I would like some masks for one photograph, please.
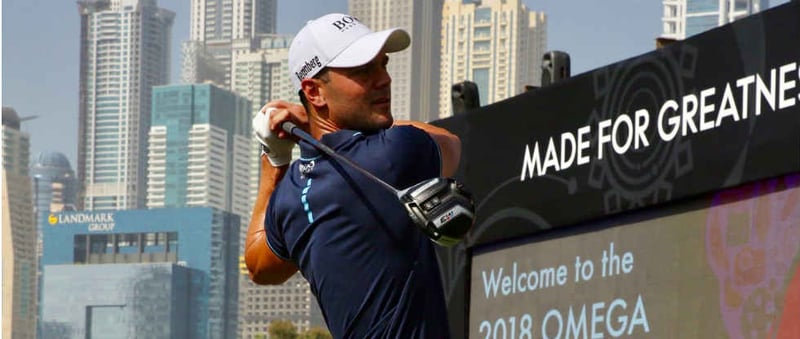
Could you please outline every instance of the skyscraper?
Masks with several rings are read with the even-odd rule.
[[[769,0],[721,0],[717,1],[701,0],[664,0],[663,32],[661,37],[680,40],[705,31],[734,21],[741,18],[768,8]]]
[[[78,2],[81,19],[79,128],[78,175],[83,184],[83,208],[89,210],[127,209],[143,207],[145,199],[145,187],[146,144],[150,121],[151,90],[153,86],[167,83],[169,78],[170,38],[174,13],[157,7],[156,0],[87,0]]]
[[[468,80],[477,84],[481,105],[490,104],[524,92],[526,85],[539,85],[541,80],[541,64],[542,56],[546,49],[546,17],[544,13],[529,11],[521,0],[447,0],[444,5],[443,14],[441,49],[441,76],[439,113],[441,118],[452,115],[451,88],[453,84]]]
[[[213,83],[219,86],[225,86],[225,80],[226,76],[225,69],[219,61],[207,51],[203,42],[197,41],[185,41],[182,45],[182,56],[181,83],[189,84],[194,83]]]
[[[153,90],[153,111],[149,137],[149,146],[147,180],[147,208],[202,206],[233,213],[239,216],[249,216],[252,209],[249,192],[251,178],[250,169],[252,137],[250,124],[251,104],[249,100],[211,84],[156,86]]]
[[[75,210],[79,183],[66,156],[58,152],[40,152],[33,160],[30,171],[32,178],[32,188],[34,207],[34,214],[37,238],[36,243],[37,281],[38,308],[41,309],[42,283],[42,266],[39,265],[43,249],[42,229],[48,223],[47,215],[52,212]],[[42,314],[38,310],[37,315]]]
[[[31,189],[31,180],[29,176],[30,138],[28,134],[20,130],[20,119],[15,110],[4,106],[2,112],[2,145],[3,149],[2,198],[2,244],[3,270],[2,275],[3,301],[2,338],[35,338],[37,306],[37,293],[36,228],[34,219]]]
[[[231,89],[233,45],[235,40],[249,39],[260,33],[275,33],[277,9],[277,0],[192,0],[190,15],[190,40],[201,44],[206,50],[184,48],[185,53],[207,54],[213,56],[222,67],[224,74],[224,87]],[[190,71],[192,67],[197,67],[198,63],[193,65],[184,63],[184,74],[194,74],[194,78],[185,78],[184,81],[188,83],[200,83],[206,80],[213,80],[214,73],[210,74],[200,70]],[[184,61],[197,60],[197,57],[184,55]]]
[[[236,48],[234,53],[232,69],[233,77],[232,90],[246,97],[253,103],[252,112],[254,112],[270,100],[284,100],[292,102],[298,102],[299,98],[291,83],[288,67],[288,49],[292,39],[291,35],[260,34],[252,39],[253,43]]]
[[[405,29],[411,35],[411,46],[403,51],[391,54],[388,69],[392,79],[392,99],[391,106],[393,115],[396,119],[426,121],[434,120],[439,117],[438,106],[439,99],[438,88],[440,81],[440,52],[438,48],[441,36],[442,0],[420,1],[416,0],[349,0],[349,12],[367,26],[376,31],[396,27]]]

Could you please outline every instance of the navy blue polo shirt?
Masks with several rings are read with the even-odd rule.
[[[439,268],[432,242],[415,226],[394,194],[356,170],[325,155],[306,142],[300,142],[301,158],[295,162],[272,194],[265,221],[268,245],[277,256],[295,263],[308,282],[320,305],[329,329],[335,338],[449,338],[446,310]],[[440,175],[441,159],[438,146],[426,132],[411,126],[398,126],[370,134],[347,130],[324,135],[320,141],[396,188],[401,189]]]

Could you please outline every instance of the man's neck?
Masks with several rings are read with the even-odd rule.
[[[316,112],[313,114],[309,114],[309,123],[310,133],[315,139],[320,140],[323,135],[336,132],[342,129],[329,119],[320,117],[322,116]]]

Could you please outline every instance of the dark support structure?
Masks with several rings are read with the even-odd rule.
[[[570,57],[568,53],[561,51],[548,51],[543,55],[542,64],[542,73],[541,86],[547,86],[553,83],[564,80],[570,77],[571,70],[570,69]]]
[[[460,114],[480,107],[479,89],[475,83],[470,81],[464,81],[451,86],[451,95],[453,114],[454,115]]]

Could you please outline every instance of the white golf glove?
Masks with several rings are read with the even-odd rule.
[[[289,139],[281,139],[269,129],[270,114],[277,109],[269,106],[265,113],[260,110],[256,113],[252,121],[252,125],[254,136],[258,142],[262,144],[262,151],[267,154],[269,160],[273,167],[277,167],[285,165],[291,162],[291,152],[295,143]]]

